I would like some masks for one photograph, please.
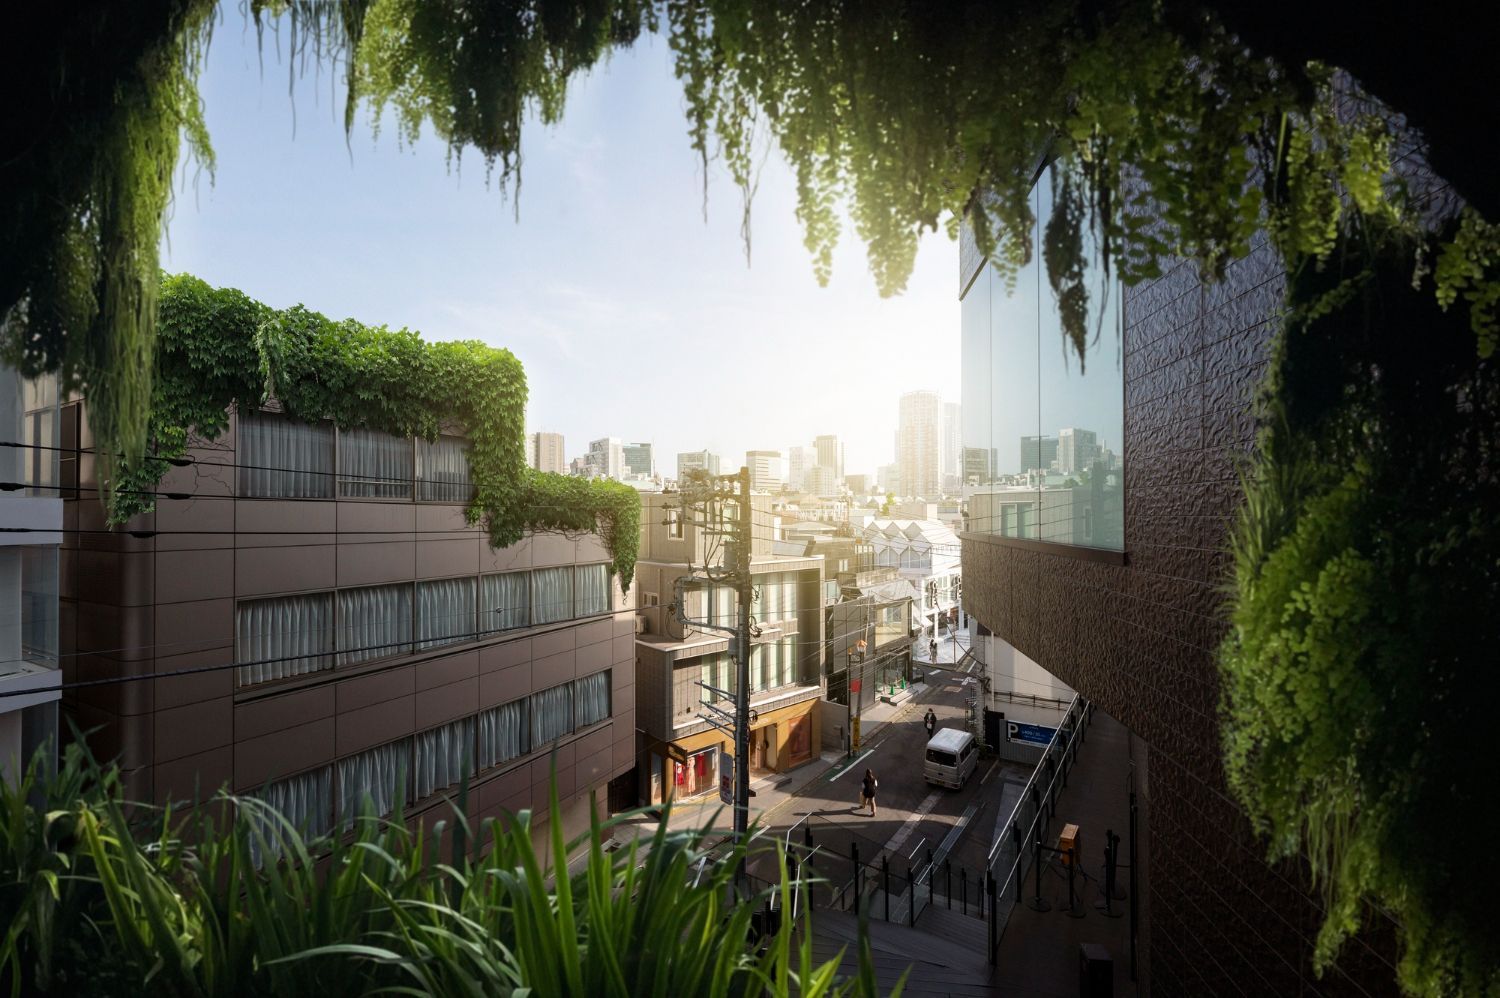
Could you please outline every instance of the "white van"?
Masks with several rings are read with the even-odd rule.
[[[945,728],[938,731],[927,743],[924,766],[924,777],[927,783],[960,790],[977,766],[977,747],[974,736],[969,732],[955,728]]]

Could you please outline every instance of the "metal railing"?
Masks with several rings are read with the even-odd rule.
[[[1056,812],[1058,793],[1065,787],[1092,714],[1092,705],[1077,694],[1069,703],[1062,720],[1039,761],[987,858],[987,880],[997,885],[989,936],[989,960],[995,962],[999,944],[1014,905],[1020,900],[1026,861],[1037,851],[1036,847],[1047,834],[1051,820]]]

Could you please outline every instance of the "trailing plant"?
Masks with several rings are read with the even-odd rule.
[[[540,832],[528,811],[474,827],[464,813],[464,786],[450,817],[412,832],[403,821],[360,817],[349,834],[309,840],[261,799],[222,795],[182,816],[122,800],[115,772],[92,763],[75,743],[50,779],[33,766],[19,783],[0,782],[0,908],[7,929],[0,941],[0,981],[12,994],[323,995],[333,997],[395,992],[442,995],[809,995],[875,994],[863,980],[837,980],[838,960],[814,962],[807,919],[786,919],[765,938],[749,931],[758,898],[736,904],[735,872],[742,859],[776,845],[752,836],[722,846],[709,828],[672,832],[663,819],[646,847],[603,851],[611,826],[635,815],[597,818],[579,839],[566,840],[558,820]],[[581,870],[565,875],[569,857],[583,851]],[[784,857],[778,890],[789,911]],[[559,813],[554,780],[551,813]]]
[[[1374,904],[1393,915],[1405,945],[1398,972],[1404,988],[1417,995],[1500,994],[1500,943],[1487,893],[1474,887],[1500,878],[1500,863],[1490,850],[1453,848],[1453,829],[1495,827],[1500,820],[1500,765],[1486,738],[1500,685],[1493,658],[1500,641],[1500,538],[1492,519],[1500,504],[1500,374],[1493,359],[1475,352],[1470,322],[1439,307],[1432,274],[1412,285],[1410,260],[1464,243],[1463,224],[1416,244],[1398,232],[1346,227],[1322,268],[1307,260],[1291,272],[1288,311],[1264,394],[1264,426],[1244,480],[1245,499],[1233,537],[1232,628],[1221,649],[1224,753],[1229,784],[1278,859],[1305,860],[1322,889],[1325,906],[1315,954],[1316,966],[1325,969]]]
[[[508,351],[475,341],[427,343],[415,332],[329,319],[302,306],[275,310],[233,289],[215,289],[195,277],[180,275],[161,278],[161,322],[149,420],[150,452],[123,455],[109,484],[110,520],[116,524],[152,508],[157,486],[174,461],[185,457],[191,432],[211,441],[224,432],[233,406],[254,408],[273,397],[290,416],[310,422],[330,420],[343,427],[366,427],[397,435],[435,439],[446,426],[465,434],[474,494],[465,511],[469,522],[484,524],[492,546],[503,547],[520,541],[527,530],[600,534],[623,593],[629,591],[639,544],[639,496],[624,484],[537,472],[526,467],[523,442],[526,381],[520,362]]]

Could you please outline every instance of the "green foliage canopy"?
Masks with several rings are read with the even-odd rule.
[[[413,331],[367,326],[350,319],[336,322],[301,306],[277,311],[233,289],[214,289],[195,277],[180,275],[161,280],[161,319],[149,423],[152,450],[145,456],[124,455],[110,484],[110,518],[117,523],[151,507],[156,486],[176,458],[185,455],[191,431],[211,441],[226,429],[229,411],[234,405],[254,407],[273,397],[293,417],[434,440],[445,427],[465,434],[475,494],[465,511],[470,523],[482,521],[495,548],[517,543],[527,530],[600,534],[623,592],[631,585],[639,543],[639,495],[624,484],[536,472],[526,466],[523,441],[526,383],[521,364],[510,352],[475,341],[426,343]]]

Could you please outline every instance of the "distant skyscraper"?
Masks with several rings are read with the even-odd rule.
[[[1057,454],[1058,470],[1063,474],[1072,475],[1091,467],[1100,454],[1096,431],[1076,428],[1064,428],[1059,431],[1057,443]]]
[[[820,435],[815,438],[816,464],[832,469],[836,478],[840,479],[844,478],[844,448],[837,435]]]
[[[901,491],[905,495],[935,498],[941,495],[940,461],[941,457],[941,402],[937,393],[930,391],[914,391],[901,395],[899,408],[897,463],[900,469]]]
[[[1020,440],[1020,465],[1019,472],[1023,474],[1033,470],[1045,472],[1051,470],[1059,461],[1059,438],[1053,437],[1022,436]]]
[[[877,472],[877,480],[878,492],[886,494],[899,492],[901,484],[900,468],[898,464],[882,465]]]
[[[563,434],[543,431],[531,434],[528,443],[528,465],[539,471],[566,474],[568,470],[568,463],[564,451],[564,439]]]
[[[961,462],[961,407],[959,403],[945,401],[942,405],[942,438],[940,472],[946,486],[948,478],[959,479],[962,473]]]
[[[679,480],[685,479],[691,471],[701,470],[712,476],[720,475],[720,457],[706,450],[701,451],[681,453],[677,454],[677,475]]]
[[[650,476],[655,474],[655,469],[652,443],[647,442],[625,443],[622,449],[626,474]]]
[[[868,494],[870,487],[873,483],[868,475],[859,474],[845,476],[844,481],[846,486],[852,494],[858,496]]]
[[[749,470],[752,489],[771,492],[780,492],[782,487],[781,468],[781,455],[780,451],[764,450],[753,450],[746,453],[746,465]]]
[[[787,465],[787,489],[794,491],[802,491],[808,488],[804,478],[812,468],[822,463],[814,449],[803,446],[789,447]]]
[[[996,461],[996,449],[990,449],[969,447],[963,449],[963,479],[966,484],[982,484],[991,482]]]
[[[586,459],[593,474],[598,477],[620,480],[625,476],[625,467],[623,447],[619,438],[608,437],[591,441]]]
[[[807,493],[826,498],[837,497],[840,493],[840,479],[836,478],[832,470],[820,464],[809,469],[805,475],[802,490]]]

